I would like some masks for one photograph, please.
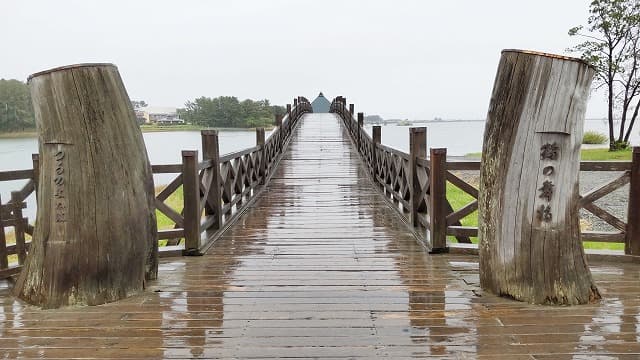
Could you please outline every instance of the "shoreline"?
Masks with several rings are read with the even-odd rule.
[[[183,131],[199,131],[204,130],[213,129],[221,131],[255,131],[257,128],[213,128],[201,127],[189,126],[187,127],[181,127],[177,128],[169,127],[147,127],[149,128],[141,127],[142,134],[143,133],[170,132]],[[37,134],[36,130],[31,130],[27,131],[23,131],[9,132],[0,133],[0,139],[9,139],[32,138],[36,138]],[[272,126],[268,127],[265,127],[265,131],[269,131],[273,130],[276,126]]]

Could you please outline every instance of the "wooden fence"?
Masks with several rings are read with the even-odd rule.
[[[446,148],[431,148],[427,157],[426,128],[410,128],[410,152],[406,153],[381,144],[381,126],[374,126],[370,135],[363,129],[363,113],[354,114],[354,104],[347,106],[345,98],[336,97],[331,104],[331,111],[340,116],[374,182],[393,206],[420,237],[424,236],[426,244],[433,253],[448,252],[447,236],[454,236],[459,243],[471,243],[471,238],[478,236],[478,227],[462,226],[461,220],[469,216],[477,216],[478,202],[478,188],[459,176],[459,171],[480,173],[480,161],[448,161]],[[581,195],[579,206],[611,226],[616,231],[582,231],[582,241],[614,243],[624,243],[625,254],[640,255],[640,147],[634,147],[631,161],[582,161],[580,171],[610,172],[615,173],[612,180]],[[627,219],[623,219],[596,205],[595,201],[628,184],[629,184]],[[447,197],[447,182],[468,195],[474,200],[454,210]]]
[[[301,115],[312,111],[309,101],[302,96],[294,99],[294,106],[287,105],[287,114],[275,118],[276,127],[267,139],[263,128],[256,129],[256,146],[224,155],[219,154],[218,132],[214,130],[201,131],[202,143],[202,160],[198,160],[198,151],[188,150],[182,151],[182,164],[152,165],[153,174],[177,174],[174,178],[156,194],[155,204],[157,210],[168,217],[174,224],[172,229],[158,230],[157,240],[167,240],[167,246],[160,247],[160,256],[201,255],[212,243],[252,202],[273,174]],[[36,192],[39,166],[38,155],[33,154],[33,169],[0,172],[0,181],[26,180],[26,184],[18,191],[14,191],[6,203],[0,197],[0,280],[19,272],[26,258],[34,226],[23,214],[27,197]],[[183,196],[182,211],[174,209],[166,202],[181,189]],[[13,228],[11,234],[16,243],[7,244],[5,228]]]

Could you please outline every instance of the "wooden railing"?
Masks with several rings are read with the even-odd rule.
[[[167,245],[159,248],[160,256],[201,255],[212,243],[253,201],[273,174],[300,116],[313,110],[307,98],[299,97],[294,100],[294,106],[287,105],[287,114],[276,118],[276,127],[265,140],[265,130],[261,128],[256,129],[256,146],[224,155],[219,154],[218,132],[214,130],[201,131],[203,159],[198,161],[198,151],[188,150],[182,151],[182,164],[152,165],[153,174],[177,174],[174,178],[156,194],[155,203],[157,210],[168,217],[174,224],[172,229],[158,230],[157,240],[167,240]],[[0,181],[27,180],[22,189],[11,193],[11,198],[4,204],[0,198],[0,274],[0,280],[19,272],[26,258],[34,226],[23,214],[28,196],[36,191],[39,165],[38,154],[33,154],[33,169],[0,172]],[[182,190],[182,210],[176,210],[167,204],[168,200]],[[12,227],[15,244],[7,244],[5,228]]]
[[[381,126],[373,126],[371,137],[363,128],[363,114],[359,113],[355,117],[353,103],[347,107],[345,98],[336,97],[331,104],[331,111],[340,116],[374,182],[393,206],[420,237],[424,237],[427,247],[434,253],[448,251],[447,236],[454,236],[459,243],[472,243],[471,238],[478,236],[478,228],[474,226],[462,226],[461,220],[471,216],[477,216],[478,202],[478,188],[459,176],[459,171],[480,173],[481,161],[447,161],[447,148],[432,148],[428,158],[426,144],[426,128],[410,128],[410,152],[406,153],[381,144]],[[612,180],[581,195],[578,207],[591,213],[611,226],[616,231],[582,231],[582,241],[624,243],[625,254],[640,255],[640,146],[633,149],[632,161],[583,161],[579,170],[615,173]],[[622,219],[597,205],[595,201],[629,183],[627,219]],[[454,210],[447,196],[447,183],[468,195],[473,200]]]

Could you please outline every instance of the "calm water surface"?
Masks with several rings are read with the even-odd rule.
[[[177,131],[175,132],[156,132],[143,134],[151,164],[170,164],[181,163],[181,150],[197,150],[202,153],[200,131]],[[20,138],[18,139],[0,139],[0,171],[26,169],[31,169],[31,154],[38,152],[38,143],[37,138]],[[256,137],[255,131],[241,130],[225,130],[219,132],[220,152],[224,154],[255,146]],[[27,181],[0,182],[0,196],[5,204],[12,191],[20,190]],[[156,185],[166,184],[176,176],[169,174],[153,175]],[[35,215],[35,198],[32,194],[27,200],[26,215],[31,218]],[[266,137],[271,133],[267,132]]]

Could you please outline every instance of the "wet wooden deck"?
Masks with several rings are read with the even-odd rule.
[[[335,116],[328,114],[313,114],[304,118],[277,172],[261,199],[202,257],[163,259],[159,279],[146,294],[103,306],[42,311],[11,299],[6,285],[0,285],[0,358],[215,358],[222,357],[413,358],[430,357],[460,359],[592,359],[636,359],[640,358],[640,267],[636,264],[593,264],[593,273],[605,299],[599,304],[567,308],[533,306],[481,293],[478,286],[477,257],[460,255],[427,255],[378,193],[371,186]]]

